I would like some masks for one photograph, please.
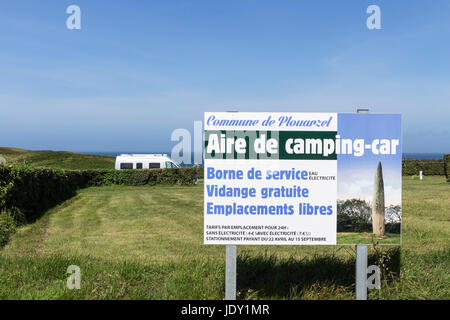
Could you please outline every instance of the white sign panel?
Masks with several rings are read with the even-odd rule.
[[[337,113],[221,113],[205,113],[204,210],[204,244],[275,245],[336,245],[337,159],[335,149],[335,140],[337,128]]]

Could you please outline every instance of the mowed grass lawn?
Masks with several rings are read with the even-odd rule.
[[[195,186],[156,186],[130,187],[122,186],[96,187],[80,190],[77,196],[50,211],[36,223],[20,228],[8,245],[0,250],[0,299],[224,299],[225,246],[203,246],[203,185]],[[450,299],[450,184],[442,177],[426,177],[421,181],[405,177],[403,181],[403,214],[402,247],[370,248],[370,262],[380,265],[385,271],[381,290],[369,291],[369,299]],[[237,287],[239,299],[354,299],[355,246],[238,246]],[[66,285],[68,275],[66,271],[71,264],[81,268],[81,290],[69,290]]]
[[[381,237],[375,237],[373,233],[367,232],[337,232],[337,244],[373,244],[374,242],[381,245],[398,245],[401,243],[400,234],[386,233]]]

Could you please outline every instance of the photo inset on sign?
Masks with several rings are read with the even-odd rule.
[[[338,114],[338,138],[340,139],[341,151],[337,156],[338,170],[337,232],[337,244],[370,244],[374,243],[399,245],[401,241],[401,218],[402,208],[401,203],[402,197],[401,188],[402,166],[401,137],[401,116],[397,114]]]

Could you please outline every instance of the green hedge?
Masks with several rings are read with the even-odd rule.
[[[444,164],[444,170],[447,181],[448,182],[450,182],[450,154],[444,154],[443,160]]]
[[[178,184],[183,185],[190,185],[194,183],[195,176],[196,172],[196,168],[174,168],[170,169],[132,170],[96,170],[80,171],[87,175],[90,186],[111,185],[115,184],[120,185],[128,185],[132,186],[165,184],[172,185]]]
[[[45,169],[37,169],[24,165],[11,165],[7,166],[0,166],[0,210],[17,211],[22,212],[27,221],[33,220],[38,217],[49,208],[75,195],[76,190],[87,185],[87,181],[82,174],[72,173],[68,173],[59,170]]]
[[[444,166],[444,159],[403,159],[402,164],[402,175],[418,175],[419,171],[423,171],[423,175],[445,175]]]
[[[6,211],[18,221],[24,218],[27,223],[39,217],[48,209],[74,196],[77,190],[85,187],[117,184],[126,185],[140,185],[173,184],[189,185],[194,183],[195,175],[199,170],[192,168],[186,168],[139,170],[84,170],[80,171],[68,170],[40,169],[25,165],[0,165],[0,211]]]
[[[4,211],[0,213],[0,248],[7,244],[11,236],[15,231],[16,229],[16,225],[14,219],[8,212]]]

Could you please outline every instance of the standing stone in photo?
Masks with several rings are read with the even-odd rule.
[[[6,162],[5,158],[1,157],[0,158],[0,165],[6,164]]]
[[[374,190],[373,200],[372,207],[372,221],[373,233],[378,236],[383,236],[385,233],[385,205],[384,186],[381,162],[378,162],[378,165],[375,177]]]

